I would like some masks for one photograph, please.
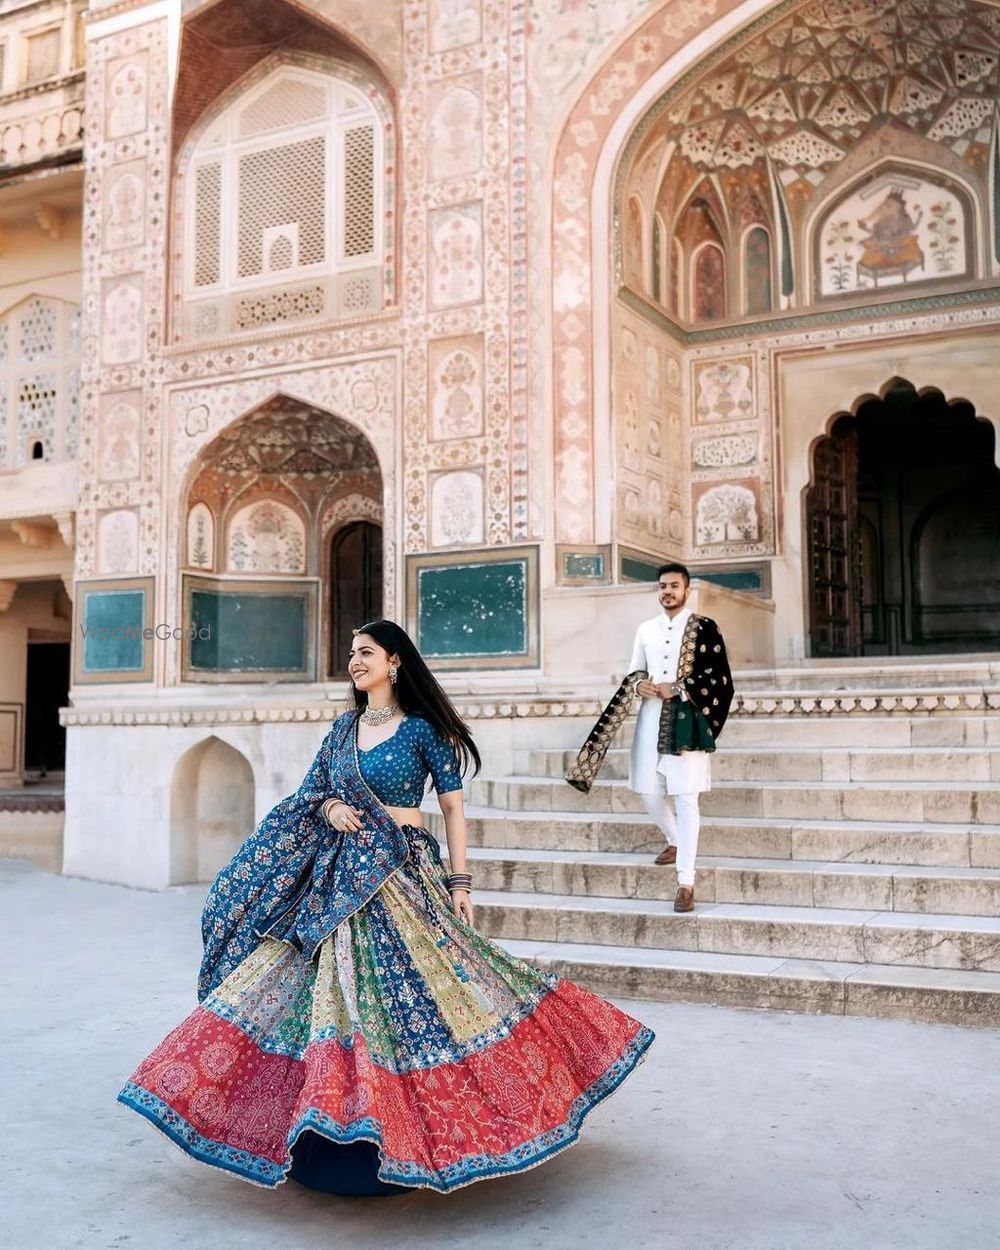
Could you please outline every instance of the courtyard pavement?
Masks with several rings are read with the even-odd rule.
[[[290,1183],[272,1191],[256,1188],[191,1161],[114,1099],[138,1061],[194,1006],[194,976],[200,952],[198,917],[204,889],[191,887],[157,894],[49,875],[22,863],[0,860],[0,1243],[12,1250],[310,1250],[329,1247],[375,1250],[807,1250],[973,1250],[1000,1245],[1000,1033],[885,1021],[748,1012],[700,1006],[631,1002],[623,1005],[658,1032],[650,1057],[612,1099],[592,1113],[578,1144],[545,1165],[519,1176],[476,1184],[447,1197],[425,1192],[389,1199],[343,1199],[317,1195]]]

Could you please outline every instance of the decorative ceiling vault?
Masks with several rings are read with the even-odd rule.
[[[345,422],[334,416],[280,395],[265,404],[256,413],[221,433],[214,447],[204,456],[219,473],[241,475],[246,473],[312,476],[348,472],[378,471],[378,463],[373,450],[365,438]]]
[[[201,466],[188,493],[188,562],[198,567],[220,567],[212,561],[225,558],[227,568],[245,571],[233,553],[210,555],[214,541],[203,541],[204,560],[192,558],[196,545],[191,537],[198,524],[214,533],[217,526],[224,546],[231,540],[236,519],[251,516],[262,534],[281,517],[281,529],[300,534],[282,571],[313,571],[320,556],[316,540],[332,502],[351,499],[356,512],[359,500],[380,516],[383,483],[375,451],[362,433],[337,416],[284,395],[276,395],[251,414],[222,431],[200,455]]]
[[[672,288],[670,268],[680,263],[672,248],[681,248],[689,265],[697,248],[728,241],[732,249],[755,224],[770,229],[775,280],[782,265],[781,294],[791,295],[793,263],[800,284],[795,303],[809,300],[800,287],[807,269],[816,295],[836,295],[818,277],[823,260],[806,256],[813,244],[802,231],[815,205],[826,201],[827,193],[893,158],[949,176],[977,192],[984,209],[989,200],[988,172],[1000,101],[1000,6],[975,0],[811,0],[739,43],[680,95],[672,90],[651,108],[637,130],[642,135],[625,175],[624,193],[642,206],[643,227],[651,237],[629,251],[628,216],[624,216],[622,272],[630,286],[641,269],[646,290],[684,320],[694,320],[694,294]],[[898,280],[917,281],[981,277],[975,258],[944,268],[930,261],[932,189],[922,189],[903,169],[899,186],[880,185],[870,194],[906,193],[906,216],[897,212],[899,231],[909,222],[913,265]],[[955,254],[973,245],[972,229],[956,219]],[[879,286],[864,265],[853,281],[857,290]],[[732,283],[727,316],[745,315]],[[888,208],[879,217],[878,245],[886,243]],[[954,217],[954,203],[945,197],[941,213]]]
[[[948,146],[975,167],[985,161],[993,112],[1000,88],[1000,9],[970,0],[823,0],[803,6],[740,49],[668,109],[647,140],[647,147],[661,137],[677,141],[681,154],[700,169],[744,167],[767,155],[776,163],[785,184],[801,176],[814,184],[877,124],[888,120]]]

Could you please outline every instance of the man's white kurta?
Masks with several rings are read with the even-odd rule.
[[[641,700],[630,756],[629,784],[633,791],[642,794],[656,793],[659,787],[658,772],[665,780],[666,792],[671,795],[697,793],[710,789],[710,754],[702,751],[685,751],[678,755],[658,755],[657,744],[660,714],[664,702],[656,696]],[[671,619],[665,612],[638,627],[628,671],[647,670],[653,683],[676,682],[682,638],[692,611],[684,609]]]

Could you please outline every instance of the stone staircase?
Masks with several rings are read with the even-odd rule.
[[[651,862],[663,842],[625,782],[628,758],[622,746],[610,753],[601,779],[586,797],[561,780],[574,752],[558,746],[517,752],[521,775],[472,781],[468,799],[470,866],[476,878],[477,924],[518,955],[609,995],[1000,1026],[1000,718],[981,689],[952,697],[934,693],[923,706],[907,691],[897,700],[880,692],[862,706],[863,693],[818,712],[800,691],[756,694],[737,708],[713,763],[713,790],[704,797],[695,915],[672,913],[676,874]]]

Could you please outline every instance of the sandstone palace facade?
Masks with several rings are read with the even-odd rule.
[[[151,887],[206,879],[259,815],[292,787],[343,696],[351,627],[381,613],[407,624],[503,771],[531,744],[569,745],[625,663],[634,624],[652,611],[649,581],[661,559],[683,559],[697,574],[697,603],[721,622],[748,688],[818,665],[864,686],[864,673],[945,664],[996,649],[1000,631],[996,428],[1000,412],[1000,3],[987,0],[267,0],[3,0],[0,4],[0,775],[7,786],[66,773],[59,860],[69,872]]]

